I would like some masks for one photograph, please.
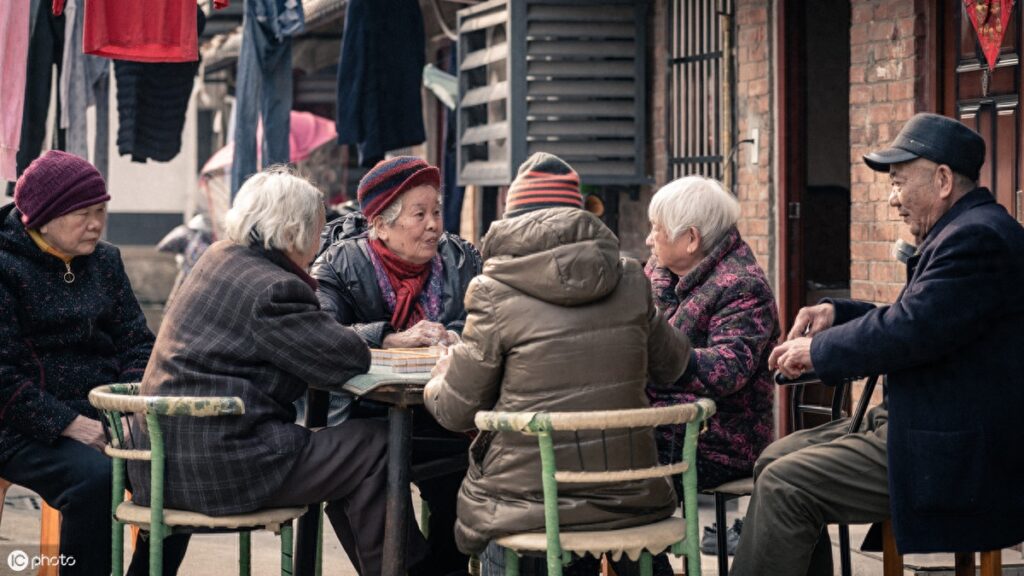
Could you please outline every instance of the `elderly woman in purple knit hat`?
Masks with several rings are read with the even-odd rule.
[[[14,203],[0,208],[0,355],[0,477],[33,490],[62,514],[60,552],[66,560],[60,574],[108,574],[111,567],[111,462],[102,452],[105,442],[98,413],[88,404],[87,393],[97,385],[141,379],[154,341],[128,279],[118,249],[100,240],[106,223],[108,195],[102,175],[86,160],[65,152],[49,151],[29,165],[15,186]],[[182,558],[188,536],[169,538],[164,556],[168,574],[173,572]],[[138,546],[129,573],[145,573],[148,565],[148,546]]]
[[[324,246],[310,273],[318,281],[320,305],[341,323],[352,327],[371,348],[418,347],[456,342],[467,317],[463,302],[470,280],[482,271],[479,252],[469,243],[443,229],[439,170],[418,157],[401,156],[381,161],[362,178],[357,193],[360,211],[329,223],[323,235]],[[432,566],[436,574],[465,573],[468,558],[457,550],[454,540],[455,499],[462,476],[461,470],[438,478],[419,482],[420,493],[430,506],[430,556],[424,565]],[[463,436],[444,431],[426,412],[414,414],[413,462],[466,452],[468,444]],[[336,393],[332,395],[329,425],[347,417],[355,418],[384,416],[384,408],[365,401],[352,405],[350,397]],[[446,450],[438,450],[440,443],[451,446]],[[448,442],[431,442],[442,437]]]

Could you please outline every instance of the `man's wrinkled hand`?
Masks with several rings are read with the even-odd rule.
[[[835,319],[835,308],[833,304],[829,303],[824,303],[813,306],[805,307],[800,309],[795,319],[792,327],[787,336],[787,340],[792,340],[804,336],[812,336],[826,329],[832,327]]]
[[[794,379],[804,374],[814,370],[810,352],[811,337],[798,337],[798,338],[786,341],[773,349],[769,358],[769,369],[778,370],[789,379]]]

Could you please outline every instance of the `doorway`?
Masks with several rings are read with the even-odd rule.
[[[779,127],[778,142],[780,155],[779,178],[780,185],[779,236],[782,242],[779,290],[780,316],[785,334],[800,308],[826,297],[848,297],[850,292],[850,64],[850,0],[811,2],[780,0],[778,22],[780,91],[778,103]],[[789,431],[788,403],[783,396],[780,400],[780,433]],[[804,394],[811,403],[828,391],[810,389]]]

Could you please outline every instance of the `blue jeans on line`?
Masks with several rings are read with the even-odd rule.
[[[290,36],[278,41],[270,31],[257,21],[256,0],[245,1],[242,43],[239,56],[236,88],[234,152],[231,174],[231,200],[247,178],[258,171],[256,163],[256,143],[257,120],[260,115],[263,121],[262,150],[262,167],[290,162],[290,112],[293,104],[292,43]]]
[[[0,477],[36,492],[51,506],[61,512],[60,554],[75,559],[74,565],[61,567],[61,576],[111,574],[111,511],[112,465],[109,458],[97,450],[74,440],[62,437],[51,444],[33,441],[0,465]],[[189,534],[175,534],[164,540],[164,574],[170,576],[176,573],[185,553],[189,539]],[[135,549],[128,576],[148,574],[149,550],[147,545],[140,545]]]

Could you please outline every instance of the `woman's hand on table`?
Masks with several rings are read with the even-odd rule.
[[[453,343],[450,339],[453,333],[448,331],[442,324],[426,320],[422,320],[408,330],[392,333],[386,336],[382,342],[383,348],[406,348],[427,347],[441,344],[446,345]]]

